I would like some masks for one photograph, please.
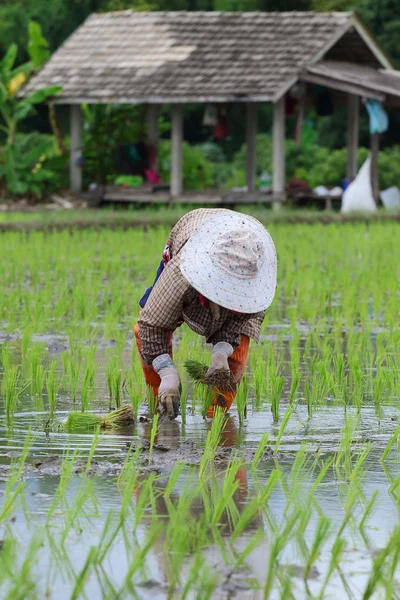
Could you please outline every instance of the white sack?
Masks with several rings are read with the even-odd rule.
[[[383,191],[381,191],[380,196],[383,204],[385,208],[392,209],[400,208],[400,192],[399,187],[393,186]]]
[[[363,212],[375,212],[377,208],[372,192],[371,179],[371,157],[368,157],[354,180],[344,192],[342,198],[342,203],[341,212],[346,213],[354,211]]]

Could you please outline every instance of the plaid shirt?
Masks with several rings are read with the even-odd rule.
[[[169,240],[169,247],[170,259],[154,286],[146,303],[140,314],[139,321],[139,336],[141,341],[142,357],[148,365],[158,356],[165,353],[171,353],[171,345],[168,334],[174,331],[183,321],[196,333],[206,337],[207,343],[215,344],[220,341],[228,342],[234,347],[239,346],[241,334],[258,341],[261,325],[265,315],[265,311],[254,314],[236,314],[211,302],[208,307],[201,303],[199,293],[189,284],[180,272],[180,251],[189,238],[192,232],[204,221],[217,214],[229,212],[225,209],[198,209],[190,212],[180,219],[171,232]]]

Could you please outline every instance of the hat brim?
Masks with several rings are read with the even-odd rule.
[[[192,287],[211,301],[227,309],[246,314],[258,313],[266,309],[272,302],[275,294],[277,278],[277,259],[275,247],[270,235],[264,226],[254,218],[236,213],[224,213],[210,218],[203,222],[192,234],[181,251],[180,268],[182,274]],[[249,229],[263,241],[264,251],[264,261],[255,278],[247,279],[235,276],[216,266],[212,260],[212,247],[218,237],[229,229],[242,227]]]

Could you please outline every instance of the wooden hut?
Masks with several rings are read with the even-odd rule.
[[[157,140],[157,118],[160,105],[169,103],[172,113],[172,148],[170,198],[177,199],[183,195],[182,172],[183,108],[186,103],[245,103],[247,107],[247,177],[248,199],[256,199],[256,152],[257,104],[273,103],[273,201],[277,202],[284,197],[285,183],[285,95],[299,82],[324,86],[348,95],[348,176],[354,176],[357,168],[359,97],[374,98],[390,104],[400,97],[400,74],[393,69],[389,59],[356,14],[349,12],[322,13],[306,12],[243,13],[201,12],[137,12],[128,10],[116,12],[91,15],[66,41],[27,85],[26,91],[30,92],[49,85],[60,85],[64,90],[54,99],[54,103],[71,105],[71,150],[70,175],[72,192],[80,193],[82,185],[81,163],[77,158],[81,151],[82,120],[81,103],[121,103],[144,104],[148,105],[149,139],[155,144]],[[373,144],[376,152],[377,139]]]

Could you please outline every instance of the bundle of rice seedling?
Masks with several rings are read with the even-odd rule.
[[[116,409],[111,411],[105,415],[102,419],[101,427],[107,429],[115,429],[126,426],[134,424],[134,413],[132,405],[126,404]]]
[[[101,427],[102,416],[87,412],[70,412],[67,420],[64,424],[64,430],[71,433],[88,432],[95,431]]]
[[[64,425],[64,430],[71,432],[86,432],[95,431],[98,429],[116,429],[134,424],[134,417],[132,405],[124,405],[119,408],[110,412],[103,416],[87,412],[72,412],[68,415],[68,419]]]
[[[206,375],[208,368],[205,364],[195,360],[190,359],[185,362],[184,366],[191,380],[197,383],[201,383],[204,379]]]
[[[217,372],[210,376],[207,376],[208,366],[198,361],[190,359],[186,361],[184,364],[186,370],[189,376],[195,383],[200,384],[207,385],[208,387],[217,389],[221,391],[229,392],[235,390],[235,386],[231,374]]]

